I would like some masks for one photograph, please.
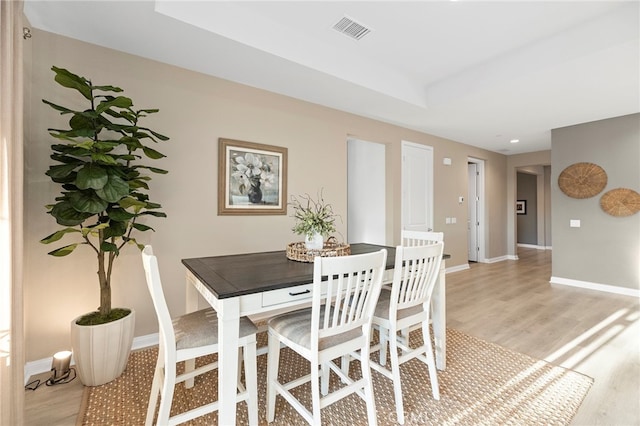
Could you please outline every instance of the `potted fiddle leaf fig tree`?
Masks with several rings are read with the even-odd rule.
[[[134,233],[154,230],[143,221],[149,216],[166,217],[158,203],[152,202],[146,192],[149,188],[150,173],[166,174],[166,170],[142,164],[143,159],[157,160],[165,156],[150,146],[170,138],[141,125],[141,120],[158,109],[134,109],[132,100],[120,94],[124,90],[110,85],[102,86],[94,85],[90,80],[54,66],[55,81],[62,86],[78,92],[87,105],[79,109],[68,108],[46,100],[42,101],[68,118],[68,129],[48,129],[51,136],[57,140],[52,146],[51,159],[55,161],[45,174],[62,187],[53,204],[47,206],[48,212],[62,228],[41,240],[45,244],[55,243],[64,238],[75,237],[73,241],[48,253],[53,256],[60,257],[69,255],[81,245],[94,252],[97,262],[97,284],[100,292],[99,309],[74,319],[71,324],[72,347],[79,377],[85,385],[94,386],[106,383],[118,377],[125,369],[132,341],[135,322],[135,311],[127,308],[112,308],[111,295],[111,280],[114,264],[125,245],[144,246],[136,241]]]

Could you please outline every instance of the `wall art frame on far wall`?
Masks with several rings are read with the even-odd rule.
[[[218,215],[286,215],[287,201],[287,148],[231,139],[219,138],[218,149]]]
[[[521,215],[526,215],[526,200],[517,200],[516,203],[516,214]]]

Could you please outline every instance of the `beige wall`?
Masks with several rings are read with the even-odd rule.
[[[456,197],[467,194],[467,156],[486,160],[487,228],[487,257],[498,257],[506,254],[506,156],[349,114],[134,56],[34,30],[26,69],[25,199],[25,309],[27,361],[49,357],[54,351],[69,348],[69,324],[75,317],[96,308],[98,300],[95,259],[89,250],[81,250],[66,258],[53,258],[46,254],[53,247],[40,244],[39,240],[57,229],[53,218],[45,214],[45,205],[53,201],[58,189],[44,174],[49,164],[49,146],[53,141],[45,129],[64,125],[64,119],[40,101],[44,98],[65,105],[75,102],[72,92],[54,83],[51,65],[59,66],[91,79],[96,84],[113,84],[122,87],[138,108],[159,108],[160,112],[147,121],[148,126],[172,138],[158,148],[169,157],[155,163],[171,172],[166,176],[155,176],[151,184],[151,199],[161,203],[169,218],[163,219],[151,218],[146,222],[158,232],[141,234],[140,242],[152,244],[159,258],[164,287],[172,314],[183,314],[185,286],[182,258],[268,250],[283,250],[287,243],[299,239],[290,231],[294,221],[288,216],[217,216],[217,139],[222,137],[288,147],[289,194],[312,193],[323,187],[325,196],[346,221],[347,189],[347,139],[349,135],[362,139],[387,144],[388,244],[398,243],[400,228],[400,147],[403,140],[434,146],[435,180],[435,229],[446,233],[446,251],[453,256],[446,266],[467,264],[466,204],[459,205]],[[145,285],[139,252],[132,248],[124,251],[117,262],[113,278],[113,305],[133,307],[137,313],[136,337],[157,332],[157,324]],[[444,225],[444,216],[457,216],[457,225]],[[442,157],[452,157],[453,166],[442,166]],[[339,224],[339,231],[345,236],[347,223]]]

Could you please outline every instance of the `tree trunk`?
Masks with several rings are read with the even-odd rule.
[[[100,289],[100,302],[99,313],[105,316],[111,313],[111,300],[110,277],[105,267],[105,252],[99,249],[98,254],[98,273]],[[102,233],[104,232],[100,229],[99,243],[101,244],[103,240]]]

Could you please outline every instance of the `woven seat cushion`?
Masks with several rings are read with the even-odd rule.
[[[295,343],[307,349],[311,349],[311,308],[307,308],[287,313],[271,318],[268,323],[270,329],[271,329]],[[325,338],[321,338],[318,343],[318,349],[323,350],[354,339],[363,335],[362,330],[363,329],[359,328],[348,332]],[[325,316],[321,313],[320,322],[322,324]]]
[[[177,317],[172,320],[176,339],[176,345],[177,349],[186,349],[201,346],[217,344],[218,340],[218,324],[217,313],[213,308],[207,308]],[[241,317],[239,335],[240,338],[257,333],[257,328],[252,321],[245,317]]]
[[[389,311],[391,296],[391,289],[383,287],[380,294],[376,307],[374,314],[374,317],[385,319],[389,319]],[[397,314],[397,319],[402,319],[411,316],[415,315],[423,311],[422,305],[418,305],[413,307],[399,310]]]

